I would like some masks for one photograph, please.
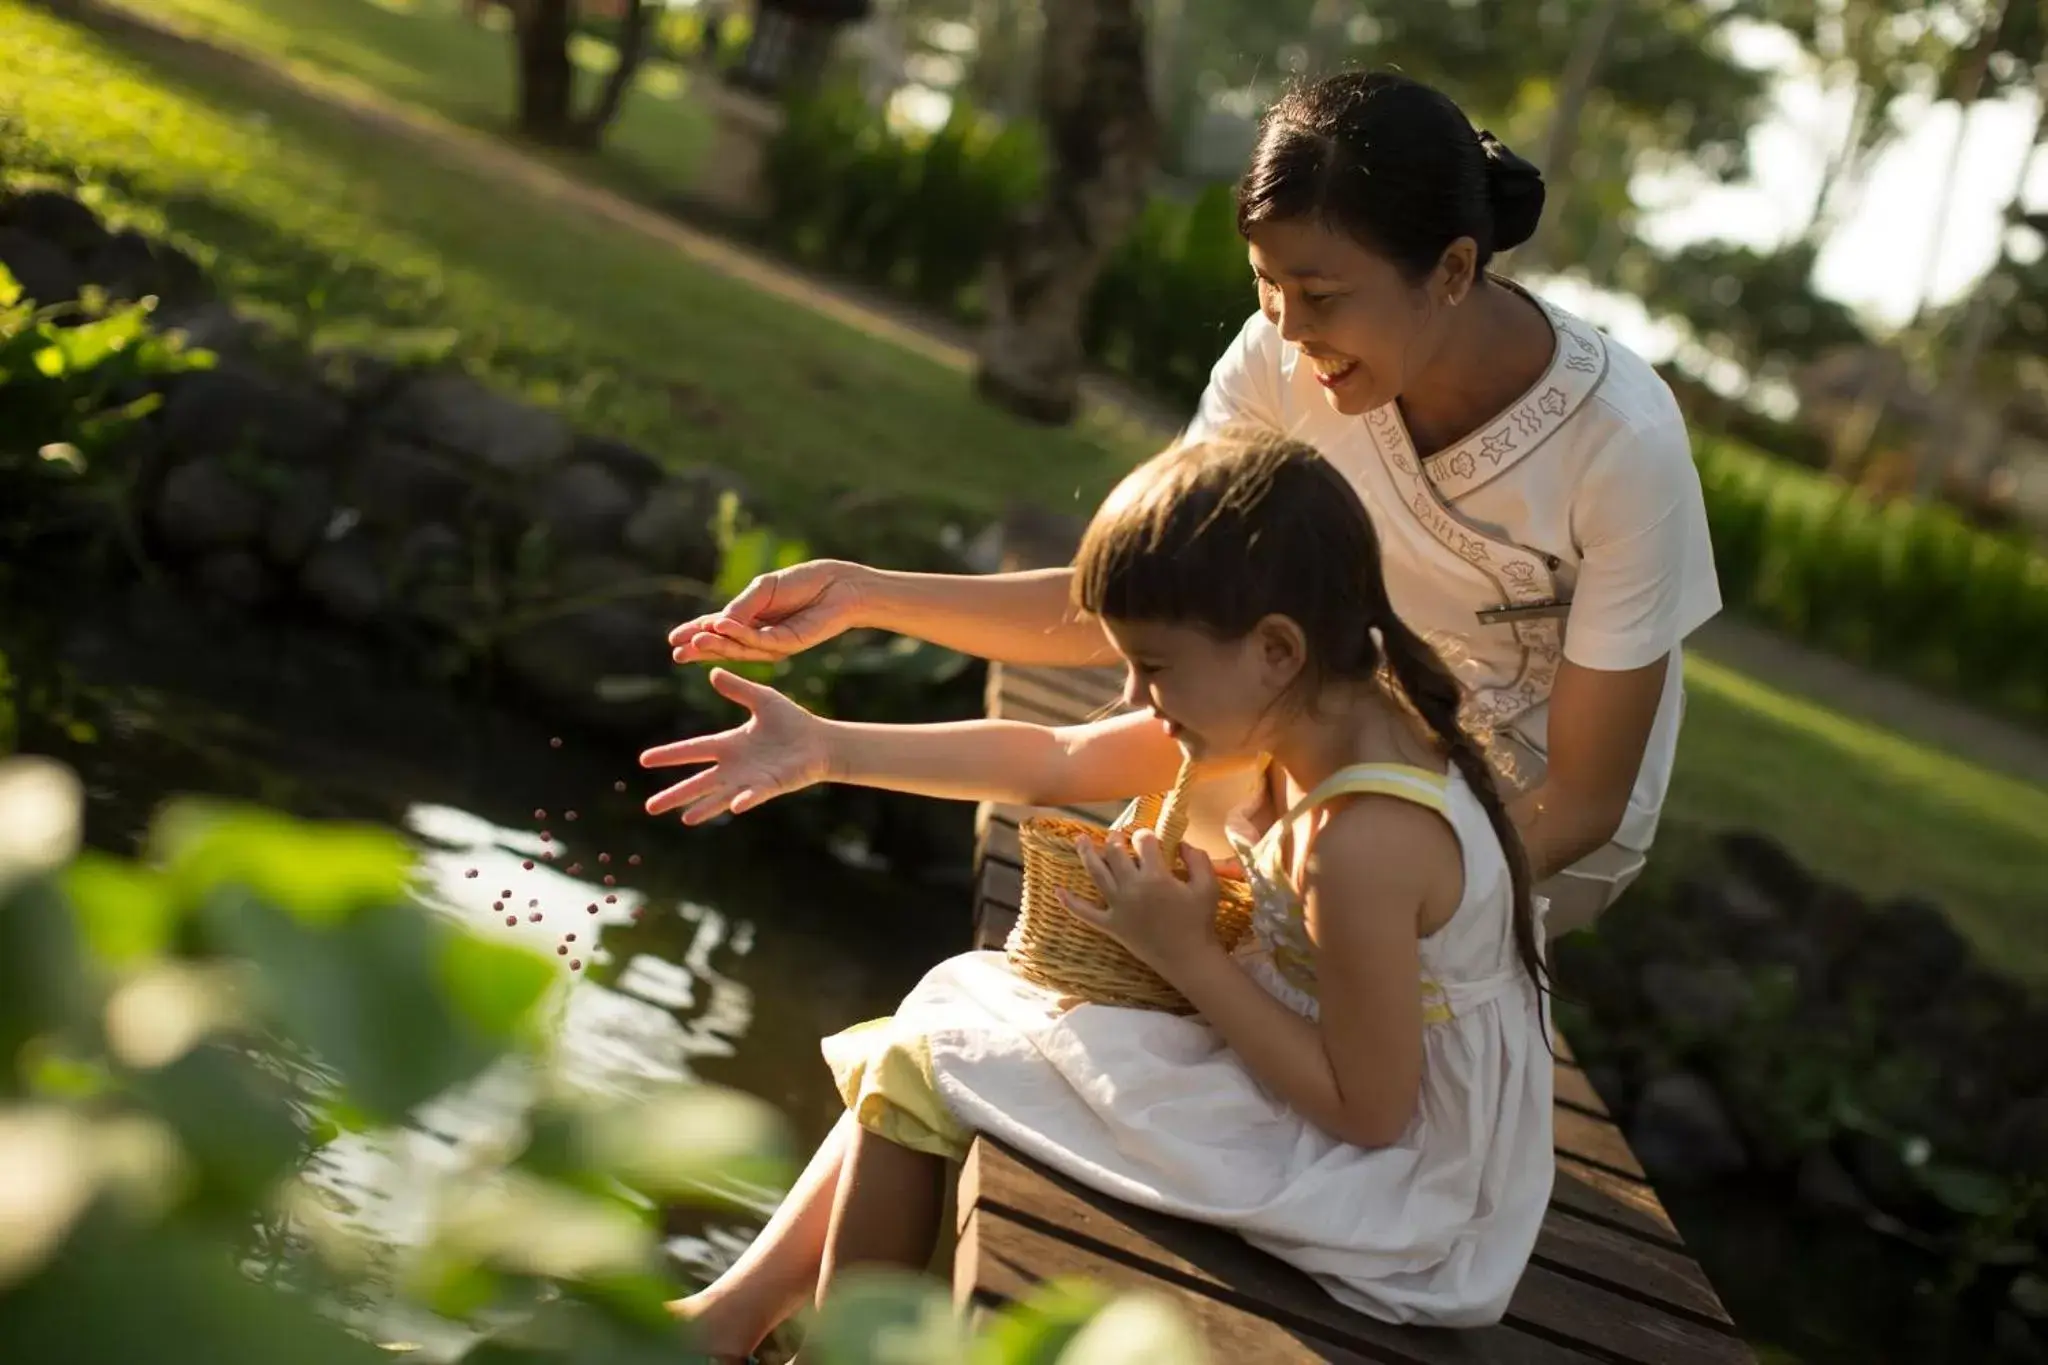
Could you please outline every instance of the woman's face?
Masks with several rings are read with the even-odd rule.
[[[1395,400],[1436,356],[1443,342],[1446,305],[1462,297],[1472,278],[1461,238],[1429,278],[1419,282],[1408,280],[1393,263],[1350,238],[1311,220],[1258,223],[1249,232],[1249,254],[1263,313],[1312,367],[1330,406],[1347,415],[1362,415]]]

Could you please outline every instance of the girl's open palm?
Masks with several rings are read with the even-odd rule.
[[[709,679],[717,693],[751,712],[749,719],[735,728],[652,748],[641,755],[641,766],[650,769],[710,765],[649,799],[645,809],[656,816],[680,809],[684,825],[697,825],[726,813],[743,813],[772,799],[824,780],[829,768],[824,722],[771,688],[741,678],[723,669],[714,669]]]

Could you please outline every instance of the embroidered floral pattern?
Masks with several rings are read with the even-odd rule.
[[[1388,464],[1406,481],[1405,501],[1425,530],[1444,548],[1481,571],[1496,585],[1502,605],[1545,606],[1555,599],[1555,582],[1548,558],[1526,547],[1488,535],[1459,518],[1451,503],[1514,465],[1541,446],[1596,388],[1606,371],[1606,352],[1598,334],[1576,319],[1543,304],[1560,339],[1540,393],[1514,406],[1483,430],[1429,462],[1420,461],[1392,403],[1366,415],[1367,426]],[[1466,724],[1495,731],[1547,698],[1562,656],[1563,622],[1549,616],[1514,621],[1509,629],[1522,654],[1514,675],[1503,684],[1473,688],[1460,710]]]

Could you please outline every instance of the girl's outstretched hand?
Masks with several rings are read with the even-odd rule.
[[[1187,872],[1186,881],[1175,873],[1152,830],[1138,830],[1126,844],[1118,839],[1103,848],[1087,837],[1076,842],[1077,851],[1106,903],[1096,906],[1061,891],[1062,903],[1080,918],[1109,934],[1170,982],[1181,967],[1205,954],[1222,951],[1213,928],[1220,891],[1215,866],[1206,853],[1191,844],[1181,845]]]
[[[735,728],[651,748],[640,756],[641,767],[651,769],[711,765],[648,799],[645,809],[656,816],[680,809],[684,825],[697,825],[726,813],[743,813],[769,800],[824,780],[830,768],[825,722],[771,688],[751,682],[723,669],[713,669],[709,679],[717,693],[751,712],[749,719]]]

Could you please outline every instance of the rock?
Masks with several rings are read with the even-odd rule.
[[[1744,883],[1763,906],[1771,907],[1778,913],[1796,917],[1807,907],[1817,886],[1817,881],[1784,846],[1760,834],[1748,831],[1736,831],[1723,835],[1718,842],[1722,862],[1733,879]]]
[[[578,436],[568,458],[575,463],[597,465],[608,472],[633,494],[636,500],[643,498],[668,477],[667,467],[653,456],[625,443],[604,438]]]
[[[76,301],[85,281],[82,272],[60,248],[19,228],[0,228],[0,262],[19,284],[26,299],[44,307]]]
[[[476,593],[470,578],[470,549],[461,534],[445,524],[432,521],[409,532],[398,542],[392,557],[392,579],[404,594],[406,607],[416,618],[450,630],[472,621],[477,611]]]
[[[324,470],[299,470],[290,472],[273,492],[264,523],[262,542],[265,553],[275,563],[287,567],[299,567],[322,541],[335,515],[334,496],[331,478]]]
[[[730,494],[744,501],[744,490],[735,478],[707,466],[679,472],[650,494],[625,527],[624,542],[629,550],[654,569],[707,583],[716,579],[721,557],[713,528],[722,497]]]
[[[346,413],[337,402],[314,389],[287,386],[244,365],[228,363],[210,370],[181,376],[169,389],[160,424],[167,448],[175,455],[216,456],[235,454],[258,455],[288,466],[311,466],[330,457],[344,429]]]
[[[380,436],[373,436],[355,451],[339,477],[342,501],[360,510],[366,524],[400,532],[428,520],[454,520],[459,517],[474,488],[472,474],[457,463],[432,452]]]
[[[1653,961],[1640,971],[1642,994],[1652,1014],[1680,1040],[1712,1039],[1725,1033],[1741,1019],[1752,997],[1750,982],[1740,968],[1726,962],[1698,966]]]
[[[1868,1202],[1854,1180],[1833,1153],[1825,1148],[1815,1148],[1802,1155],[1795,1179],[1795,1190],[1802,1204],[1818,1212],[1833,1214],[1860,1214],[1868,1208]]]
[[[133,300],[154,296],[167,305],[203,299],[211,293],[202,270],[192,258],[176,248],[130,229],[115,233],[83,261],[86,279],[105,288],[114,299]]]
[[[604,466],[576,461],[547,474],[535,493],[535,510],[557,550],[570,554],[616,550],[636,503],[635,494]]]
[[[1662,1075],[1647,1086],[1636,1107],[1629,1140],[1640,1159],[1659,1181],[1672,1180],[1683,1182],[1740,1172],[1747,1166],[1746,1153],[1718,1095],[1704,1079],[1687,1071]]]
[[[1985,1154],[1990,1163],[1998,1170],[2048,1182],[2048,1095],[2037,1095],[2022,1100],[2010,1107],[1999,1122],[1989,1141]]]
[[[1932,998],[1970,964],[1970,947],[1938,906],[1920,897],[1902,897],[1879,907],[1862,952],[1852,955],[1852,965],[1869,965],[1888,981],[1890,997],[1901,1001]]]
[[[386,402],[405,373],[400,366],[389,360],[372,353],[342,348],[320,350],[314,357],[314,369],[324,386],[354,408],[360,410],[372,408]]]
[[[300,574],[300,587],[312,599],[338,619],[353,624],[366,624],[376,619],[382,611],[387,595],[385,578],[364,535],[352,534],[321,544],[307,560]]]
[[[574,443],[574,432],[559,415],[526,406],[457,373],[415,376],[399,385],[379,418],[388,429],[498,472],[528,477],[568,455]]]
[[[673,714],[677,707],[674,695],[650,694],[628,702],[606,700],[599,687],[609,678],[663,678],[673,673],[664,635],[668,622],[646,610],[604,603],[543,618],[505,639],[500,655],[507,670],[517,681],[545,702],[582,721],[641,727]]]
[[[206,350],[222,356],[246,356],[278,341],[276,330],[263,322],[241,316],[227,301],[210,300],[161,310],[153,317],[153,324],[159,332],[183,332],[188,347]]]
[[[200,457],[170,470],[157,494],[154,521],[165,544],[175,551],[193,554],[242,549],[255,541],[264,527],[264,507],[262,497],[218,459]]]
[[[201,560],[196,571],[197,581],[207,593],[230,605],[246,611],[266,604],[274,594],[276,586],[270,575],[255,555],[245,550],[213,552]]]
[[[17,229],[51,244],[75,260],[87,258],[104,246],[110,235],[93,210],[71,196],[52,190],[30,190],[0,200],[0,224]]]

